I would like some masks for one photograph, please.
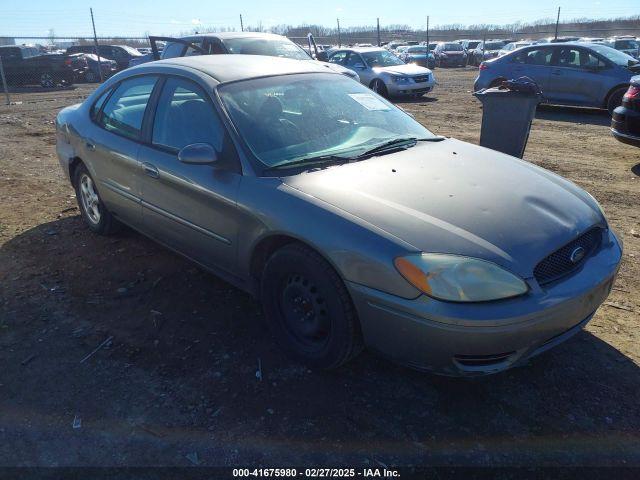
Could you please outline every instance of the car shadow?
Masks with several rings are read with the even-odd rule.
[[[428,103],[437,102],[438,100],[437,98],[429,96],[423,96],[419,97],[395,97],[391,99],[395,104],[424,104]]]
[[[127,228],[115,237],[100,237],[89,232],[76,215],[39,225],[12,238],[0,247],[0,362],[3,366],[0,418],[5,442],[0,451],[0,464],[47,464],[50,458],[58,465],[110,465],[117,458],[126,465],[189,465],[184,456],[196,451],[199,464],[356,465],[564,465],[637,464],[640,460],[640,414],[640,369],[629,357],[591,333],[584,332],[526,365],[494,376],[467,379],[440,377],[413,371],[366,352],[335,372],[311,371],[286,357],[274,344],[264,324],[260,307],[252,298]],[[81,428],[70,427],[77,417],[83,418]]]
[[[632,174],[633,172],[636,176],[640,176],[640,163],[639,163],[635,165],[631,168]]]
[[[535,118],[545,120],[604,126],[610,126],[611,122],[611,118],[606,110],[559,106],[542,104],[537,107]]]

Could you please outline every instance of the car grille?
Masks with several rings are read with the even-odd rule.
[[[597,227],[591,229],[553,253],[538,263],[534,270],[534,276],[540,285],[551,283],[570,273],[582,265],[585,261],[599,246],[602,236],[602,229]],[[571,254],[579,247],[584,248],[584,255],[580,260],[574,263],[571,259]]]
[[[417,76],[413,77],[415,83],[421,83],[429,81],[429,75],[425,75],[423,76]]]

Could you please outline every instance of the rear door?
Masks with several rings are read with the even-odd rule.
[[[533,79],[548,99],[550,93],[548,90],[551,71],[551,63],[553,52],[553,47],[542,46],[515,52],[511,58],[511,63],[507,72],[511,78],[516,79],[520,77],[525,76]]]
[[[236,206],[236,195],[241,179],[239,163],[235,149],[210,97],[200,85],[186,78],[172,76],[166,78],[147,135],[147,145],[141,146],[139,154],[142,171],[142,195],[144,231],[161,242],[206,266],[226,270],[234,270],[236,262],[236,243],[238,210]],[[193,143],[209,143],[218,153],[221,166],[182,163],[177,159],[180,149]]]
[[[140,163],[138,159],[143,121],[151,95],[158,79],[156,75],[143,75],[124,80],[105,97],[100,98],[94,107],[97,111],[93,112],[93,122],[85,135],[86,158],[91,158],[90,167],[97,183],[99,194],[109,209],[117,217],[134,226],[139,226],[141,219],[141,206]]]

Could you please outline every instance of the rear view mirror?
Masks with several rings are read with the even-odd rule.
[[[181,149],[178,154],[178,160],[183,163],[188,164],[215,164],[218,160],[218,155],[214,148],[209,143],[195,143],[186,146]]]

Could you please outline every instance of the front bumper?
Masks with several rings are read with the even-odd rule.
[[[400,84],[391,82],[387,84],[387,89],[390,95],[394,96],[422,94],[430,92],[433,88],[435,84],[435,81],[431,75],[430,80],[426,82],[412,83],[404,84]]]
[[[612,116],[611,131],[614,137],[620,141],[640,148],[640,112],[622,106],[618,106],[614,111]]]
[[[612,232],[608,231],[608,239],[597,253],[593,254],[576,273],[543,289],[532,278],[529,282],[531,289],[525,296],[502,301],[468,304],[439,301],[423,295],[415,299],[405,299],[352,283],[348,286],[358,313],[366,346],[398,362],[417,369],[453,376],[474,376],[496,373],[524,362],[528,359],[562,342],[582,329],[609,294],[618,271],[622,249]]]

